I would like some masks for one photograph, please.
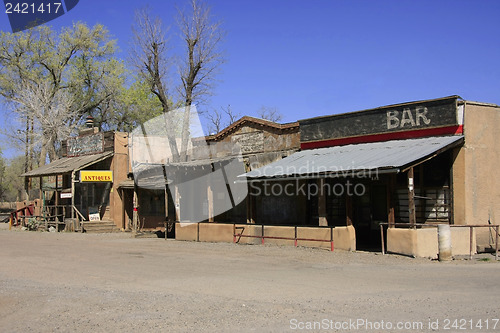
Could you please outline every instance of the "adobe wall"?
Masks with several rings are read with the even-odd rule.
[[[471,102],[466,102],[464,117],[465,150],[464,159],[465,168],[464,187],[465,196],[464,211],[466,224],[488,224],[488,220],[493,224],[500,224],[500,180],[498,176],[498,167],[500,163],[500,138],[498,128],[500,121],[500,108],[497,106],[478,104]],[[477,231],[477,242],[480,249],[490,247],[490,233],[486,227]],[[454,203],[456,207],[462,202],[458,201]]]
[[[233,224],[213,223],[176,223],[176,240],[208,242],[233,242]],[[319,241],[301,240],[297,240],[297,246],[331,249],[331,233],[330,228],[297,227],[297,238],[324,240],[324,242]],[[335,227],[333,233],[334,249],[338,250],[355,251],[355,231],[353,226],[346,227]],[[240,224],[236,224],[236,233],[244,236],[235,238],[239,244],[262,244],[262,225]],[[279,237],[294,238],[295,234],[295,228],[286,226],[264,226],[264,235],[270,237]],[[282,246],[294,246],[295,242],[293,239],[276,239],[266,238],[263,244],[270,244]],[[244,237],[246,236],[258,236],[256,237]]]
[[[387,233],[387,252],[406,255],[414,257],[418,257],[438,259],[438,237],[437,228],[430,227],[419,229],[393,228],[388,228]],[[470,251],[470,233],[469,228],[459,227],[452,227],[451,232],[452,256],[463,255],[469,255]],[[475,233],[473,230],[473,250],[472,254],[475,254]]]
[[[178,223],[178,221],[175,225],[175,238],[176,240],[185,241],[198,241],[198,230],[199,224],[197,223]]]
[[[114,132],[114,153],[110,168],[113,172],[113,182],[110,194],[110,203],[109,216],[118,228],[123,228],[124,224],[122,211],[123,209],[123,198],[120,197],[118,187],[121,182],[127,179],[127,174],[129,170],[128,145],[128,134],[121,132]]]

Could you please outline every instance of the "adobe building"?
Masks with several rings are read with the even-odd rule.
[[[188,147],[187,160],[182,162],[165,162],[165,154],[156,153],[168,149],[168,138],[151,136],[131,136],[130,143],[134,155],[141,154],[132,157],[132,161],[141,161],[141,165],[134,165],[134,178],[121,183],[120,188],[125,192],[135,193],[137,203],[136,207],[138,226],[143,229],[163,229],[167,220],[167,229],[172,229],[172,225],[175,221],[175,239],[198,240],[198,233],[191,228],[179,226],[195,222],[244,223],[252,220],[250,206],[255,205],[247,196],[248,191],[246,183],[233,183],[237,176],[250,170],[250,166],[259,167],[281,159],[292,154],[300,148],[299,122],[281,124],[257,118],[245,116],[214,135],[192,138]]]
[[[437,257],[437,227],[421,227],[443,223],[453,225],[485,225],[499,223],[494,219],[500,215],[500,185],[495,173],[500,162],[499,139],[496,127],[500,120],[500,107],[496,105],[466,101],[456,95],[444,98],[391,105],[363,111],[300,120],[300,151],[281,160],[241,175],[251,183],[261,202],[268,202],[285,207],[293,207],[296,218],[291,220],[295,224],[307,226],[330,226],[349,230],[335,241],[351,244],[351,249],[381,249],[380,223],[390,225],[385,236],[388,251],[414,256]],[[452,242],[453,254],[468,254],[471,246],[480,250],[494,246],[494,229],[476,227],[471,238],[468,228],[452,228]],[[262,213],[256,223],[277,224],[274,220]],[[256,210],[262,209],[263,205],[257,205]]]
[[[97,128],[93,127],[80,131],[79,136],[69,138],[63,144],[63,154],[62,158],[23,174],[24,177],[40,178],[40,196],[37,202],[41,202],[41,216],[46,219],[57,219],[61,221],[68,218],[72,218],[84,223],[84,229],[88,231],[92,229],[103,231],[113,227],[124,228],[126,222],[124,200],[118,186],[122,181],[126,180],[129,170],[128,147],[128,134],[119,132],[99,132]],[[81,229],[80,223],[75,223],[75,229]]]

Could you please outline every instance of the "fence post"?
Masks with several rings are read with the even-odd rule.
[[[264,224],[262,224],[262,233],[261,231],[262,241],[261,240],[262,244],[263,246],[264,244]]]
[[[473,244],[473,227],[469,227],[470,231],[470,252],[469,259],[472,260]]]
[[[335,251],[334,250],[333,232],[333,227],[331,227],[330,230],[330,236],[331,248],[331,252]]]
[[[499,234],[499,228],[498,224],[495,228],[496,233],[496,237],[495,254],[495,260],[498,260],[498,250]]]
[[[384,225],[380,224],[381,241],[381,249],[382,255],[385,255],[385,244],[384,239],[383,226]]]
[[[452,260],[451,237],[451,230],[450,225],[446,224],[438,225],[438,250],[439,248],[438,257],[439,261],[448,261]]]

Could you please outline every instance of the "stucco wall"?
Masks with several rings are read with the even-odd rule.
[[[465,183],[466,176],[465,161],[465,147],[458,147],[453,150],[453,164],[452,168],[453,186],[453,223],[458,225],[462,225],[466,224],[465,209],[466,194]]]
[[[176,240],[210,242],[233,242],[233,224],[213,223],[176,223]],[[297,237],[300,238],[326,240],[325,242],[317,241],[297,241],[297,246],[313,247],[330,249],[331,245],[330,241],[331,233],[329,228],[297,227]],[[336,227],[333,232],[334,242],[334,249],[351,251],[355,251],[355,230],[351,225],[346,227]],[[244,235],[259,236],[257,237],[245,237],[237,238],[238,243],[243,244],[262,244],[262,226],[258,225],[237,224],[236,233],[240,233]],[[265,226],[264,231],[264,236],[294,238],[295,234],[295,228],[284,226]],[[294,240],[282,239],[273,239],[265,238],[264,244],[270,244],[288,246],[294,246]]]
[[[415,229],[392,228],[388,228],[387,233],[387,252],[401,254],[411,256],[416,256],[416,251],[417,235]]]
[[[228,242],[228,243],[233,241],[233,224],[204,223],[199,223],[199,241],[204,242]]]
[[[500,182],[498,174],[498,168],[500,164],[500,138],[498,128],[500,121],[500,107],[481,105],[468,102],[465,107],[464,116],[465,152],[465,177],[464,181],[465,187],[465,224],[488,224],[488,220],[493,224],[500,224]],[[489,233],[487,227],[477,231],[477,240],[479,248],[489,247]]]
[[[175,226],[175,238],[176,240],[187,241],[198,241],[198,223],[176,223]]]
[[[344,227],[334,227],[334,245],[335,249],[338,249],[348,251],[356,251],[356,241],[355,230],[353,226],[348,226]]]
[[[319,247],[329,249],[331,248],[331,242],[329,242],[332,236],[330,228],[323,228],[305,227],[301,227],[297,229],[297,237],[299,238],[308,239],[327,240],[326,242],[312,241],[305,241],[301,240],[297,241],[297,246],[314,247]]]
[[[438,259],[438,237],[437,228],[431,227],[419,229],[393,228],[389,228],[387,232],[387,252],[401,254],[416,257],[422,257],[434,259]],[[451,230],[452,256],[463,255],[469,255],[470,251],[470,233],[469,228],[459,227],[452,227]],[[475,234],[473,231],[473,255],[475,252]]]
[[[124,228],[123,213],[123,198],[119,194],[118,187],[121,182],[127,179],[127,174],[129,170],[128,145],[128,133],[116,132],[114,135],[114,155],[111,164],[111,169],[113,172],[113,182],[110,197],[110,217],[118,228]]]

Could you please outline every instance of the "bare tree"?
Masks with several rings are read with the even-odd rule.
[[[222,116],[223,116],[221,112],[215,109],[212,112],[208,113],[207,118],[209,122],[208,127],[209,134],[214,134],[219,133],[223,126],[222,120]]]
[[[219,48],[224,35],[220,22],[214,22],[211,15],[210,7],[200,0],[191,0],[189,10],[178,10],[178,23],[182,38],[185,43],[185,57],[179,69],[182,84],[179,92],[183,100],[183,104],[186,108],[183,121],[183,125],[181,145],[181,152],[186,153],[189,135],[190,107],[194,101],[201,99],[205,96],[210,94],[215,75],[217,70],[224,60]]]
[[[235,112],[232,108],[231,105],[229,105],[225,108],[221,108],[224,113],[226,114],[228,121],[228,122],[226,126],[230,125],[237,121],[241,116],[240,114]]]
[[[183,105],[184,109],[181,120],[176,116],[166,117],[166,130],[173,160],[185,160],[187,156],[187,149],[190,135],[189,131],[190,123],[192,118],[191,105],[197,101],[210,94],[216,70],[224,60],[218,48],[223,35],[219,22],[213,22],[210,12],[210,8],[200,0],[191,0],[189,9],[178,9],[177,21],[182,39],[185,46],[185,53],[181,56],[178,70],[180,82],[177,92],[180,98],[178,103],[173,102],[173,96],[168,89],[171,85],[168,74],[172,60],[168,56],[167,37],[161,19],[152,16],[148,10],[144,9],[136,12],[135,24],[133,28],[134,36],[134,48],[132,52],[132,59],[142,78],[148,85],[151,91],[161,102],[163,113],[166,114],[174,110],[174,105]],[[175,136],[178,132],[180,136],[181,146],[179,150]],[[217,117],[216,113],[213,120],[217,123]],[[180,121],[180,125],[175,124]]]
[[[65,140],[76,127],[79,116],[79,110],[75,108],[74,98],[67,90],[55,90],[53,86],[48,82],[42,82],[38,83],[26,83],[14,99],[17,113],[26,118],[32,117],[39,122],[40,129],[33,131],[34,138],[33,142],[41,142],[41,150],[39,164],[43,165],[47,154],[52,161],[58,158],[56,149],[57,143]]]
[[[281,121],[283,117],[276,107],[267,107],[263,106],[257,111],[258,117],[267,120],[274,122],[278,122]]]
[[[132,28],[134,36],[134,47],[131,52],[132,61],[138,70],[141,77],[146,83],[151,91],[159,99],[164,115],[172,110],[171,95],[169,95],[168,86],[166,83],[169,64],[167,56],[167,39],[164,30],[163,23],[159,17],[152,18],[149,9],[145,8],[140,10],[136,11],[135,19],[135,23]],[[167,129],[169,146],[175,161],[179,158],[179,152],[175,138],[172,134],[172,130],[173,124],[166,122]]]
[[[230,105],[226,107],[221,107],[219,112],[216,108],[212,112],[208,113],[207,117],[209,122],[208,127],[210,133],[218,133],[224,128],[234,123],[241,117],[239,113],[234,112]]]

